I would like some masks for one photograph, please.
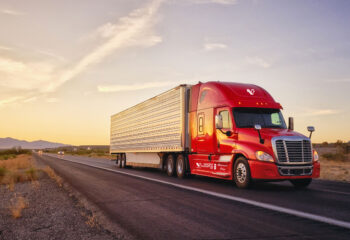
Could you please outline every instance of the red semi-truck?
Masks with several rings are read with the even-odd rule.
[[[289,118],[289,123],[287,127],[281,112],[282,106],[272,98],[267,91],[257,85],[226,82],[212,82],[200,83],[193,85],[181,85],[168,91],[121,112],[111,116],[111,136],[110,153],[115,156],[117,164],[120,168],[128,166],[153,167],[164,169],[169,176],[176,175],[181,178],[191,175],[200,175],[217,178],[233,180],[239,188],[249,187],[253,181],[276,181],[289,180],[295,187],[305,187],[309,185],[313,178],[318,178],[320,173],[320,165],[317,152],[313,149],[310,138],[314,128],[308,126],[309,138],[294,131],[293,118]]]

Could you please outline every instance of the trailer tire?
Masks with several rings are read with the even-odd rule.
[[[252,182],[251,177],[250,170],[248,162],[246,158],[241,156],[236,159],[234,166],[234,170],[233,174],[235,183],[238,188],[248,188],[250,187]]]
[[[296,188],[300,189],[308,187],[308,186],[312,181],[312,179],[311,178],[308,178],[304,179],[294,179],[289,181],[294,185],[295,189]]]
[[[167,156],[166,165],[166,172],[168,176],[174,176],[175,174],[175,158],[174,154],[170,154]]]
[[[187,171],[186,167],[185,156],[183,154],[179,154],[177,157],[176,162],[176,173],[178,178],[183,178],[185,177],[186,169]]]

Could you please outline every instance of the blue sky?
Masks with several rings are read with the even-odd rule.
[[[350,128],[346,127],[350,116],[349,98],[350,82],[350,1],[282,0],[151,0],[55,1],[37,0],[25,1],[1,0],[0,5],[0,113],[2,120],[0,128],[0,138],[9,136],[28,140],[43,139],[73,144],[109,144],[109,116],[181,83],[193,84],[199,81],[227,81],[252,83],[262,86],[271,93],[273,97],[283,105],[285,118],[294,115],[297,130],[305,134],[307,125],[315,125],[314,141],[319,142],[325,141],[350,140]]]

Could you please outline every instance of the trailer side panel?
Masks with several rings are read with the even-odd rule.
[[[188,130],[186,126],[188,120],[186,111],[188,98],[186,92],[190,87],[183,85],[177,87],[141,103],[124,111],[116,114],[111,117],[111,142],[110,153],[145,152],[171,152],[184,151],[188,144]]]

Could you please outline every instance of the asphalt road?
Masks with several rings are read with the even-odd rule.
[[[248,190],[237,189],[230,181],[221,180],[197,176],[192,179],[179,179],[170,177],[158,170],[152,169],[118,169],[114,162],[108,160],[74,156],[60,156],[52,155],[34,156],[49,165],[62,177],[101,209],[111,220],[116,222],[122,227],[133,237],[137,239],[284,239],[350,239],[350,184],[320,180],[313,181],[309,188],[304,190],[296,190],[289,182],[275,183],[261,183]]]

